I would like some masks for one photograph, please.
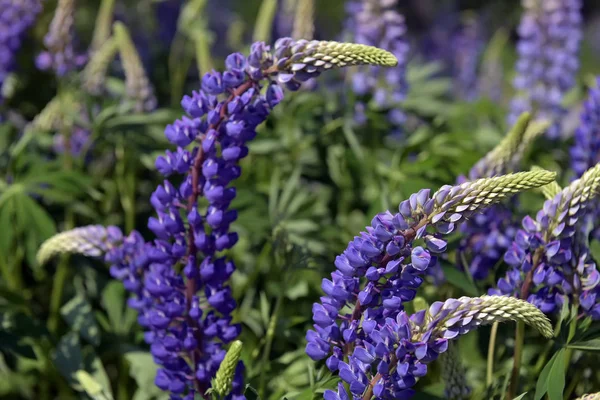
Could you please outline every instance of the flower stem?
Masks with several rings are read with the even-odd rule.
[[[513,363],[513,367],[511,375],[510,386],[507,395],[506,399],[511,400],[515,397],[515,393],[517,393],[519,381],[520,370],[522,358],[522,353],[524,342],[524,323],[519,321],[517,324],[515,336],[515,345]]]
[[[492,385],[493,381],[493,375],[495,352],[495,347],[498,329],[499,323],[495,321],[492,326],[490,336],[488,348],[487,363],[486,384],[488,387]]]
[[[278,320],[279,313],[283,303],[283,297],[284,290],[280,290],[276,302],[269,324],[266,335],[265,347],[262,355],[260,376],[259,381],[259,398],[265,398],[266,372],[270,354]]]

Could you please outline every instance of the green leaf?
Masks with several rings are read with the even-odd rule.
[[[78,334],[74,332],[70,332],[61,338],[54,352],[52,353],[51,358],[58,371],[64,376],[71,385],[77,385],[77,381],[74,374],[79,370],[83,368],[83,355]]]
[[[126,292],[121,282],[113,281],[106,285],[102,293],[102,302],[108,316],[112,330],[121,335],[125,335],[132,330],[137,318],[136,313],[134,310],[126,306]]]
[[[78,295],[65,304],[60,310],[61,314],[70,327],[91,343],[97,347],[100,343],[100,330],[94,317],[91,305],[88,302],[84,297]]]
[[[459,271],[455,266],[451,265],[446,265],[446,263],[442,263],[442,268],[444,272],[444,276],[449,283],[463,290],[467,295],[476,297],[480,295],[480,292],[477,288],[467,276],[464,272]]]
[[[565,366],[566,362],[565,349],[562,348],[550,359],[543,369],[537,381],[534,400],[540,400],[547,393],[550,400],[562,400],[565,383]]]
[[[153,360],[151,353],[140,351],[133,351],[125,353],[125,358],[131,365],[129,370],[131,376],[136,382],[139,389],[134,398],[145,399],[167,399],[168,395],[155,386],[154,381],[158,367]]]
[[[525,392],[520,395],[514,398],[513,400],[522,400],[524,397],[528,392]]]
[[[245,396],[247,400],[260,400],[260,397],[256,389],[255,389],[250,385],[246,385],[244,396]]]
[[[569,348],[586,351],[600,351],[600,338],[596,338],[598,339],[593,339],[585,341],[576,342],[570,343],[567,347]]]

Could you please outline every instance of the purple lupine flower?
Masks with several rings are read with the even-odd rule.
[[[86,150],[89,145],[91,134],[90,130],[80,127],[74,127],[67,140],[64,134],[58,133],[54,135],[53,145],[53,149],[56,154],[63,154],[67,152],[76,157],[80,156],[84,150]]]
[[[577,55],[582,35],[581,27],[582,21],[581,11],[582,4],[581,0],[558,0],[540,2],[522,1],[525,8],[518,30],[520,38],[517,48],[519,57],[516,66],[517,75],[513,83],[517,93],[511,104],[511,110],[508,120],[511,125],[523,111],[532,111],[538,117],[556,122],[547,133],[548,137],[557,138],[560,134],[560,121],[566,112],[561,104],[564,94],[574,86],[576,74],[579,64]]]
[[[145,336],[155,360],[161,366],[154,381],[158,387],[172,393],[173,398],[193,398],[196,393],[205,394],[225,354],[223,346],[236,338],[241,326],[232,323],[231,312],[237,307],[227,282],[236,266],[225,254],[238,240],[237,233],[231,231],[230,226],[237,218],[237,211],[230,207],[237,190],[230,184],[241,175],[239,161],[248,155],[247,143],[256,136],[256,129],[283,98],[283,85],[293,90],[298,89],[303,82],[330,68],[365,63],[395,65],[395,58],[388,52],[370,47],[342,43],[284,39],[278,39],[273,49],[261,42],[253,43],[248,58],[236,52],[225,59],[225,72],[211,71],[203,77],[200,90],[184,97],[181,103],[188,116],[176,121],[165,129],[165,135],[178,149],[156,159],[156,168],[166,177],[175,176],[176,186],[168,180],[158,187],[150,198],[157,215],[149,219],[148,227],[157,236],[147,253],[148,267],[143,278],[143,304],[140,322],[147,331]],[[243,366],[237,370],[232,393],[235,398],[243,395],[242,378]],[[207,206],[199,206],[198,201],[201,196],[206,199]],[[183,274],[177,272],[175,266],[181,266]]]
[[[411,399],[416,392],[412,389],[418,379],[426,375],[428,370],[428,364],[438,359],[439,355],[447,351],[451,341],[483,325],[511,320],[524,322],[534,327],[546,337],[553,337],[552,326],[546,316],[529,303],[516,299],[498,296],[484,296],[477,298],[462,297],[434,303],[426,310],[421,310],[410,316],[402,310],[378,323],[364,324],[362,337],[356,337],[351,345],[346,350],[348,354],[347,361],[329,358],[326,363],[328,367],[337,371],[342,381],[347,383],[353,399]],[[343,385],[338,385],[337,392],[327,390],[324,395],[325,399],[350,399]]]
[[[7,75],[15,69],[16,55],[21,46],[22,41],[26,32],[35,21],[36,17],[42,8],[40,0],[0,0],[0,102],[2,102],[1,90]]]
[[[397,0],[354,0],[347,3],[346,9],[349,16],[345,28],[352,41],[386,49],[393,53],[399,61],[397,67],[384,70],[378,67],[370,68],[362,68],[354,72],[352,79],[353,90],[358,96],[371,95],[379,108],[390,110],[388,118],[393,127],[392,136],[399,136],[405,120],[404,113],[398,108],[400,103],[404,100],[409,87],[406,81],[406,65],[409,47],[406,38],[406,27],[404,17],[396,11]],[[356,120],[357,124],[362,121]]]
[[[570,162],[576,178],[580,177],[588,169],[600,162],[600,77],[596,79],[597,87],[590,90],[588,98],[584,103],[584,108],[580,118],[580,123],[575,132],[575,140],[573,145],[570,150]],[[592,222],[593,226],[592,236],[600,241],[600,224]],[[596,220],[600,217],[600,210],[590,213],[590,217]],[[600,208],[597,203],[595,207]]]
[[[451,43],[452,53],[452,73],[454,77],[455,85],[454,91],[458,97],[464,100],[470,101],[474,100],[477,95],[477,70],[478,64],[483,48],[483,42],[480,35],[481,28],[477,20],[473,19],[461,25],[458,31],[453,35]]]
[[[75,0],[59,0],[55,13],[49,28],[48,32],[44,38],[44,44],[48,50],[39,54],[36,60],[37,67],[41,70],[47,70],[52,69],[59,76],[63,76],[74,70],[83,66],[87,60],[87,56],[83,54],[78,54],[76,48],[74,26]]]
[[[325,294],[313,307],[314,330],[307,331],[306,353],[314,360],[326,359],[326,365],[333,372],[338,372],[342,379],[350,384],[350,390],[354,398],[360,398],[369,385],[377,398],[410,398],[416,379],[426,373],[426,365],[405,363],[385,380],[373,383],[378,374],[391,374],[389,352],[412,335],[407,331],[406,316],[402,316],[403,304],[414,299],[417,290],[423,282],[423,277],[436,263],[436,255],[445,252],[447,244],[440,236],[450,233],[462,222],[483,208],[499,201],[507,195],[503,188],[515,180],[533,182],[520,178],[532,173],[522,173],[468,182],[453,187],[445,186],[431,196],[430,190],[421,190],[400,204],[398,213],[385,212],[376,215],[365,232],[361,232],[335,260],[336,271],[331,274],[331,279],[323,279],[322,288]],[[429,347],[411,345],[410,350],[419,353],[418,359],[426,358]],[[380,362],[375,368],[368,367],[376,358],[373,352],[380,357],[388,355],[388,361]],[[395,355],[397,362],[407,354],[406,348]],[[400,327],[386,327],[390,320],[397,320]],[[423,239],[425,247],[416,244],[416,239]],[[431,344],[435,350],[438,344],[446,347],[446,343]],[[345,357],[349,357],[349,363],[344,362]],[[493,192],[491,198],[486,197]]]
[[[583,312],[595,318],[600,317],[600,298],[596,299],[600,275],[591,257],[587,244],[587,230],[584,226],[586,217],[600,191],[600,164],[597,164],[560,192],[552,199],[547,200],[535,220],[527,215],[523,220],[523,229],[518,231],[513,242],[504,256],[504,260],[510,267],[506,275],[498,281],[497,288],[490,290],[490,294],[509,295],[525,299],[546,313],[559,311],[565,299],[571,304],[579,304]]]

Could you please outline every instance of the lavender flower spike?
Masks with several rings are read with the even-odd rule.
[[[392,66],[397,61],[390,53],[373,47],[343,43],[299,40],[283,38],[276,42],[273,50],[262,42],[253,43],[248,58],[236,52],[226,57],[226,72],[211,71],[203,76],[200,90],[183,98],[182,105],[188,115],[165,128],[165,136],[177,148],[156,159],[156,167],[164,177],[174,176],[173,183],[167,179],[153,193],[150,200],[157,214],[149,219],[148,226],[156,238],[145,251],[146,259],[136,262],[134,272],[125,264],[115,270],[115,276],[121,276],[124,282],[138,282],[130,285],[137,297],[130,305],[140,312],[140,323],[146,331],[145,339],[150,345],[153,358],[160,365],[155,381],[158,387],[171,393],[173,399],[190,398],[208,391],[226,354],[223,347],[239,336],[240,326],[232,323],[231,313],[236,307],[228,282],[236,267],[226,254],[237,242],[239,236],[229,229],[238,212],[230,207],[237,190],[231,185],[241,174],[239,163],[248,153],[248,142],[256,136],[256,129],[283,98],[283,85],[293,90],[298,89],[302,83],[326,70],[343,66],[370,63]],[[229,398],[241,398],[244,389],[242,381],[243,364],[237,363]],[[206,207],[198,201],[204,196]]]
[[[295,15],[293,25],[292,37],[297,40],[300,39],[312,39],[314,31],[314,10],[315,6],[314,4],[315,0],[297,0],[295,8]]]
[[[513,84],[518,93],[511,103],[511,111],[508,122],[512,124],[523,111],[533,111],[537,117],[553,121],[554,125],[546,134],[551,138],[557,138],[560,133],[559,121],[566,114],[561,104],[564,94],[573,87],[577,70],[579,66],[577,55],[582,35],[581,27],[582,21],[581,11],[582,4],[581,0],[559,0],[553,1],[523,0],[524,13],[518,31],[520,38],[517,49],[519,57],[516,65],[517,75]]]
[[[91,226],[80,227],[54,235],[43,243],[37,253],[37,260],[40,265],[44,264],[53,257],[59,254],[80,254],[93,257],[99,257],[103,255],[112,247],[116,246],[122,241],[123,237],[121,231],[116,227],[112,226],[108,227],[104,227],[100,225],[89,225]]]
[[[115,22],[113,27],[115,39],[118,43],[119,53],[122,61],[126,79],[126,88],[127,96],[134,101],[134,110],[137,112],[150,111],[156,108],[156,100],[153,88],[148,79],[137,51],[125,25],[120,22]]]

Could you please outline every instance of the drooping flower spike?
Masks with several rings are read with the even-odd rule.
[[[519,226],[507,204],[499,204],[485,210],[461,226],[462,237],[458,252],[459,263],[463,268],[467,268],[474,280],[485,280],[501,261],[504,253],[514,238]],[[475,179],[494,176],[518,170],[525,152],[531,145],[535,139],[545,132],[550,124],[546,121],[531,121],[531,113],[523,113],[509,133],[498,145],[475,164],[469,173],[469,179]],[[460,177],[459,182],[464,178]]]
[[[91,225],[89,226],[81,227],[60,233],[50,238],[43,243],[37,253],[37,260],[40,265],[45,263],[53,257],[59,254],[79,254],[92,257],[99,257],[108,252],[110,248],[118,246],[122,243],[123,236],[119,228],[113,226],[105,227],[98,225]]]
[[[552,182],[555,174],[550,172],[532,171],[482,179],[455,186],[444,186],[431,196],[429,190],[422,190],[400,204],[398,214],[387,212],[376,215],[369,227],[352,241],[344,252],[335,259],[336,270],[329,279],[323,279],[322,288],[325,293],[320,302],[313,305],[314,330],[307,331],[307,354],[315,360],[327,359],[327,367],[333,371],[340,371],[340,377],[345,378],[339,366],[345,356],[351,355],[356,347],[368,346],[371,331],[398,317],[403,309],[403,303],[413,300],[426,272],[435,262],[435,254],[445,252],[446,242],[439,236],[452,232],[458,224],[484,209],[518,192]],[[397,377],[380,385],[382,390],[392,391],[384,396],[410,395],[416,377],[426,372],[419,366],[416,370],[412,370],[405,381]],[[360,397],[368,384],[366,375],[362,374],[351,389],[353,394]],[[414,245],[415,239],[424,239],[426,248]],[[353,368],[351,377],[358,376]]]
[[[543,209],[539,211],[535,220],[528,216],[523,219],[523,229],[519,230],[514,241],[504,256],[504,261],[511,266],[506,276],[498,281],[497,288],[490,291],[491,294],[499,294],[515,296],[529,301],[546,313],[552,313],[560,309],[564,301],[569,300],[570,304],[579,305],[581,312],[595,319],[600,319],[600,294],[598,286],[600,282],[600,273],[590,255],[587,243],[586,215],[592,208],[600,192],[600,164],[597,164],[551,199],[544,203]]]
[[[478,298],[463,297],[434,303],[426,310],[419,311],[409,316],[402,310],[394,317],[388,317],[378,323],[369,324],[363,323],[364,337],[357,337],[348,352],[348,362],[332,356],[327,361],[327,366],[338,373],[341,379],[349,385],[350,393],[353,399],[401,399],[410,399],[414,394],[413,387],[418,379],[426,375],[427,365],[447,351],[451,341],[480,326],[490,324],[494,322],[517,321],[531,325],[547,338],[554,336],[552,326],[546,316],[534,306],[522,300],[503,296],[483,296]],[[326,391],[325,396],[326,400],[350,398],[344,387],[339,385],[337,393],[333,391]]]
[[[577,399],[575,400],[600,400],[600,392],[597,393],[589,394],[587,394]]]

